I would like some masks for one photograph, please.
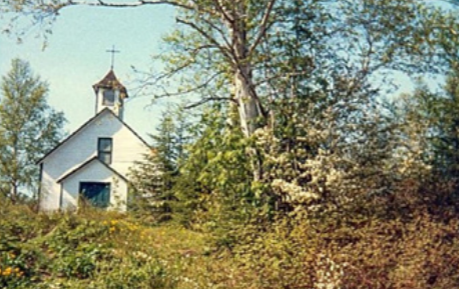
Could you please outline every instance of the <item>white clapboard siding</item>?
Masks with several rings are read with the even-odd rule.
[[[80,182],[94,182],[109,183],[111,184],[110,193],[110,209],[117,209],[122,211],[126,211],[127,189],[127,182],[104,165],[99,160],[95,159],[91,161],[81,169],[70,175],[61,182],[62,186],[61,205],[61,209],[75,209],[78,205],[78,201],[80,185]]]
[[[43,210],[55,210],[60,209],[61,184],[57,183],[59,179],[71,172],[93,157],[97,155],[98,138],[104,137],[113,139],[112,162],[110,166],[122,176],[127,177],[130,169],[136,161],[142,161],[145,154],[151,153],[149,146],[135,133],[108,109],[101,111],[72,135],[62,142],[59,146],[40,161],[42,168],[40,195],[40,208]]]

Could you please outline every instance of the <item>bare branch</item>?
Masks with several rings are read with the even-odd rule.
[[[232,60],[231,54],[229,50],[216,41],[216,39],[211,36],[206,32],[195,24],[178,18],[175,20],[179,23],[184,24],[192,28],[200,34],[210,42],[217,48],[222,52],[222,54],[230,60]]]
[[[168,5],[183,8],[188,10],[192,10],[195,8],[189,5],[186,5],[177,1],[167,0],[140,0],[136,2],[129,3],[125,3],[107,2],[103,0],[97,0],[97,2],[82,1],[78,1],[68,0],[66,5],[77,5],[96,6],[100,6],[116,8],[120,8],[137,7],[145,5]]]
[[[209,44],[205,44],[203,45],[191,48],[185,47],[184,50],[187,51],[191,51],[191,54],[196,55],[200,52],[199,51],[206,49],[211,49],[215,48],[217,49],[219,48],[214,45]]]
[[[200,100],[200,101],[193,104],[188,105],[183,108],[187,109],[191,109],[204,104],[211,101],[231,101],[237,104],[237,102],[235,99],[228,97],[211,97]]]
[[[164,92],[165,93],[158,95],[156,95],[156,98],[169,97],[184,95],[199,91],[201,89],[205,88],[215,79],[224,72],[220,72],[213,75],[207,79],[207,80],[200,84],[191,88],[181,91],[170,92],[163,88]]]
[[[258,35],[255,37],[255,41],[254,42],[251,46],[248,51],[248,55],[251,55],[254,50],[255,50],[269,28],[272,24],[268,26],[268,21],[272,11],[272,9],[276,1],[277,0],[271,0],[268,4],[265,11],[264,15],[261,21],[260,28]]]
[[[200,19],[203,21],[211,27],[220,34],[221,37],[227,47],[231,50],[231,53],[234,57],[234,52],[232,48],[232,46],[229,41],[227,37],[227,34],[219,27],[218,27],[213,23],[209,20],[202,18]]]
[[[155,78],[151,84],[153,84],[159,82],[160,80],[165,79],[177,74],[181,71],[182,71],[191,66],[195,62],[191,60],[188,60],[187,62],[182,65],[178,66],[171,70],[171,71],[160,74],[159,76]]]
[[[268,77],[268,76],[262,80],[259,81],[253,84],[255,85],[253,86],[257,87],[262,84],[264,84],[270,82],[270,81],[282,78],[291,78],[293,77],[306,75],[311,72],[309,71],[291,71],[293,72],[283,73],[279,73]]]
[[[224,7],[223,6],[220,2],[220,0],[214,0],[214,2],[216,6],[218,11],[222,14],[223,18],[231,24],[234,23],[234,19],[226,12]]]

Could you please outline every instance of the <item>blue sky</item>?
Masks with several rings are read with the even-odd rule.
[[[18,44],[15,38],[0,33],[0,75],[4,75],[10,70],[12,58],[20,58],[29,62],[35,73],[40,75],[42,79],[48,81],[50,90],[48,101],[55,109],[63,111],[68,120],[66,130],[70,132],[76,129],[94,114],[95,96],[91,86],[100,80],[110,69],[111,55],[105,51],[114,45],[121,53],[116,54],[114,71],[120,80],[128,89],[134,87],[135,74],[132,70],[131,65],[139,69],[155,69],[151,56],[160,52],[163,46],[162,37],[174,28],[174,9],[164,6],[153,6],[123,9],[77,6],[64,9],[53,26],[52,33],[48,39],[48,47],[43,51],[44,38],[36,38],[37,31],[31,31],[27,34],[22,43]],[[126,103],[125,110],[125,121],[144,137],[149,133],[154,132],[160,113],[165,107],[164,101],[149,106],[152,98],[146,97],[130,97]],[[6,25],[6,20],[0,20],[0,29]]]
[[[153,5],[124,9],[98,7],[76,6],[63,9],[53,26],[52,33],[49,37],[47,49],[42,50],[44,38],[36,38],[36,30],[29,32],[23,40],[22,44],[18,44],[15,38],[0,34],[0,75],[5,75],[10,68],[11,60],[17,57],[30,62],[33,70],[50,84],[49,103],[56,109],[64,112],[68,120],[66,130],[71,133],[94,114],[95,97],[91,86],[101,79],[110,69],[110,54],[105,51],[114,45],[122,52],[116,55],[115,72],[120,80],[129,89],[135,87],[135,75],[130,65],[142,70],[154,69],[161,70],[158,63],[153,64],[151,56],[159,53],[164,46],[161,37],[174,29],[175,24],[173,8],[163,5],[157,6]],[[125,105],[125,121],[143,136],[154,132],[162,110],[166,107],[167,100],[150,105],[152,97],[130,97]],[[405,91],[413,88],[408,80],[402,77],[402,86]],[[7,25],[6,19],[0,19],[0,29]],[[438,4],[438,1],[426,1]]]

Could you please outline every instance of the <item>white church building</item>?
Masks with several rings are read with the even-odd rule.
[[[144,159],[145,154],[151,153],[151,148],[136,132],[123,121],[124,99],[128,97],[126,88],[120,83],[111,69],[105,77],[93,86],[96,96],[95,115],[65,139],[38,161],[40,168],[40,210],[47,211],[74,209],[81,205],[83,201],[97,207],[125,211],[127,202],[130,169],[135,163]]]

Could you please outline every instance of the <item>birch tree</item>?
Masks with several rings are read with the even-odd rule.
[[[232,94],[222,96],[211,94],[202,98],[201,103],[213,100],[227,100],[234,103],[239,115],[239,124],[245,136],[250,137],[263,122],[266,115],[254,82],[254,57],[267,32],[274,22],[274,10],[277,0],[264,1],[246,0],[173,0],[133,1],[122,3],[114,1],[42,1],[37,4],[32,1],[8,1],[12,10],[23,12],[29,11],[41,16],[34,18],[40,21],[55,17],[62,8],[75,5],[100,6],[118,8],[136,7],[150,5],[170,5],[176,7],[178,11],[177,23],[184,26],[184,30],[176,32],[182,36],[180,40],[188,44],[187,51],[193,56],[171,69],[170,73],[174,74],[193,66],[197,58],[215,56],[213,60],[222,60],[222,69],[218,70],[213,69],[206,79],[199,79],[197,85],[174,94],[181,94],[188,92],[197,91],[201,88],[206,87],[213,81],[221,81],[232,85]],[[259,178],[259,173],[255,164],[254,171],[255,178]],[[217,77],[224,74],[226,79],[222,80]],[[158,78],[162,79],[170,74],[166,73]],[[181,33],[190,33],[187,37]],[[204,67],[210,63],[202,63]],[[252,149],[250,154],[255,154]]]
[[[379,76],[378,83],[383,83],[392,70],[420,70],[423,62],[418,60],[415,66],[411,58],[415,53],[417,40],[413,42],[413,35],[422,26],[419,22],[419,0],[361,0],[357,1],[335,0],[146,0],[139,1],[91,0],[84,1],[64,0],[23,1],[9,0],[4,6],[7,11],[32,15],[37,23],[44,23],[48,20],[52,21],[63,8],[79,5],[118,8],[131,8],[145,6],[169,5],[176,8],[178,28],[165,39],[171,49],[161,58],[166,64],[166,70],[159,74],[148,73],[143,85],[151,87],[156,97],[189,95],[194,94],[201,98],[192,107],[211,101],[227,101],[230,105],[230,121],[233,126],[239,126],[245,137],[251,138],[257,129],[276,125],[275,100],[283,98],[292,98],[311,90],[322,90],[317,95],[325,95],[326,103],[333,102],[336,106],[351,105],[355,101],[367,103],[382,91],[370,81]],[[254,147],[247,147],[252,163],[254,180],[261,180],[263,176],[261,158]],[[169,84],[171,79],[179,80],[179,90],[171,91]],[[323,104],[316,104],[317,108],[324,108]],[[356,101],[356,95],[365,96]],[[385,70],[385,74],[377,74]]]
[[[180,14],[176,21],[201,36],[202,45],[198,47],[190,47],[196,55],[205,52],[219,53],[225,62],[229,64],[234,92],[233,102],[237,103],[240,119],[241,128],[246,136],[251,136],[258,126],[257,119],[263,116],[263,108],[253,82],[253,64],[252,60],[256,51],[274,20],[273,10],[277,0],[262,1],[246,0],[193,0],[189,1],[177,0],[130,1],[123,3],[115,1],[38,1],[18,1],[12,0],[3,5],[10,5],[10,9],[15,11],[35,13],[37,22],[45,19],[55,17],[61,9],[68,6],[79,5],[100,6],[120,8],[144,6],[149,5],[170,5],[176,7]]]

